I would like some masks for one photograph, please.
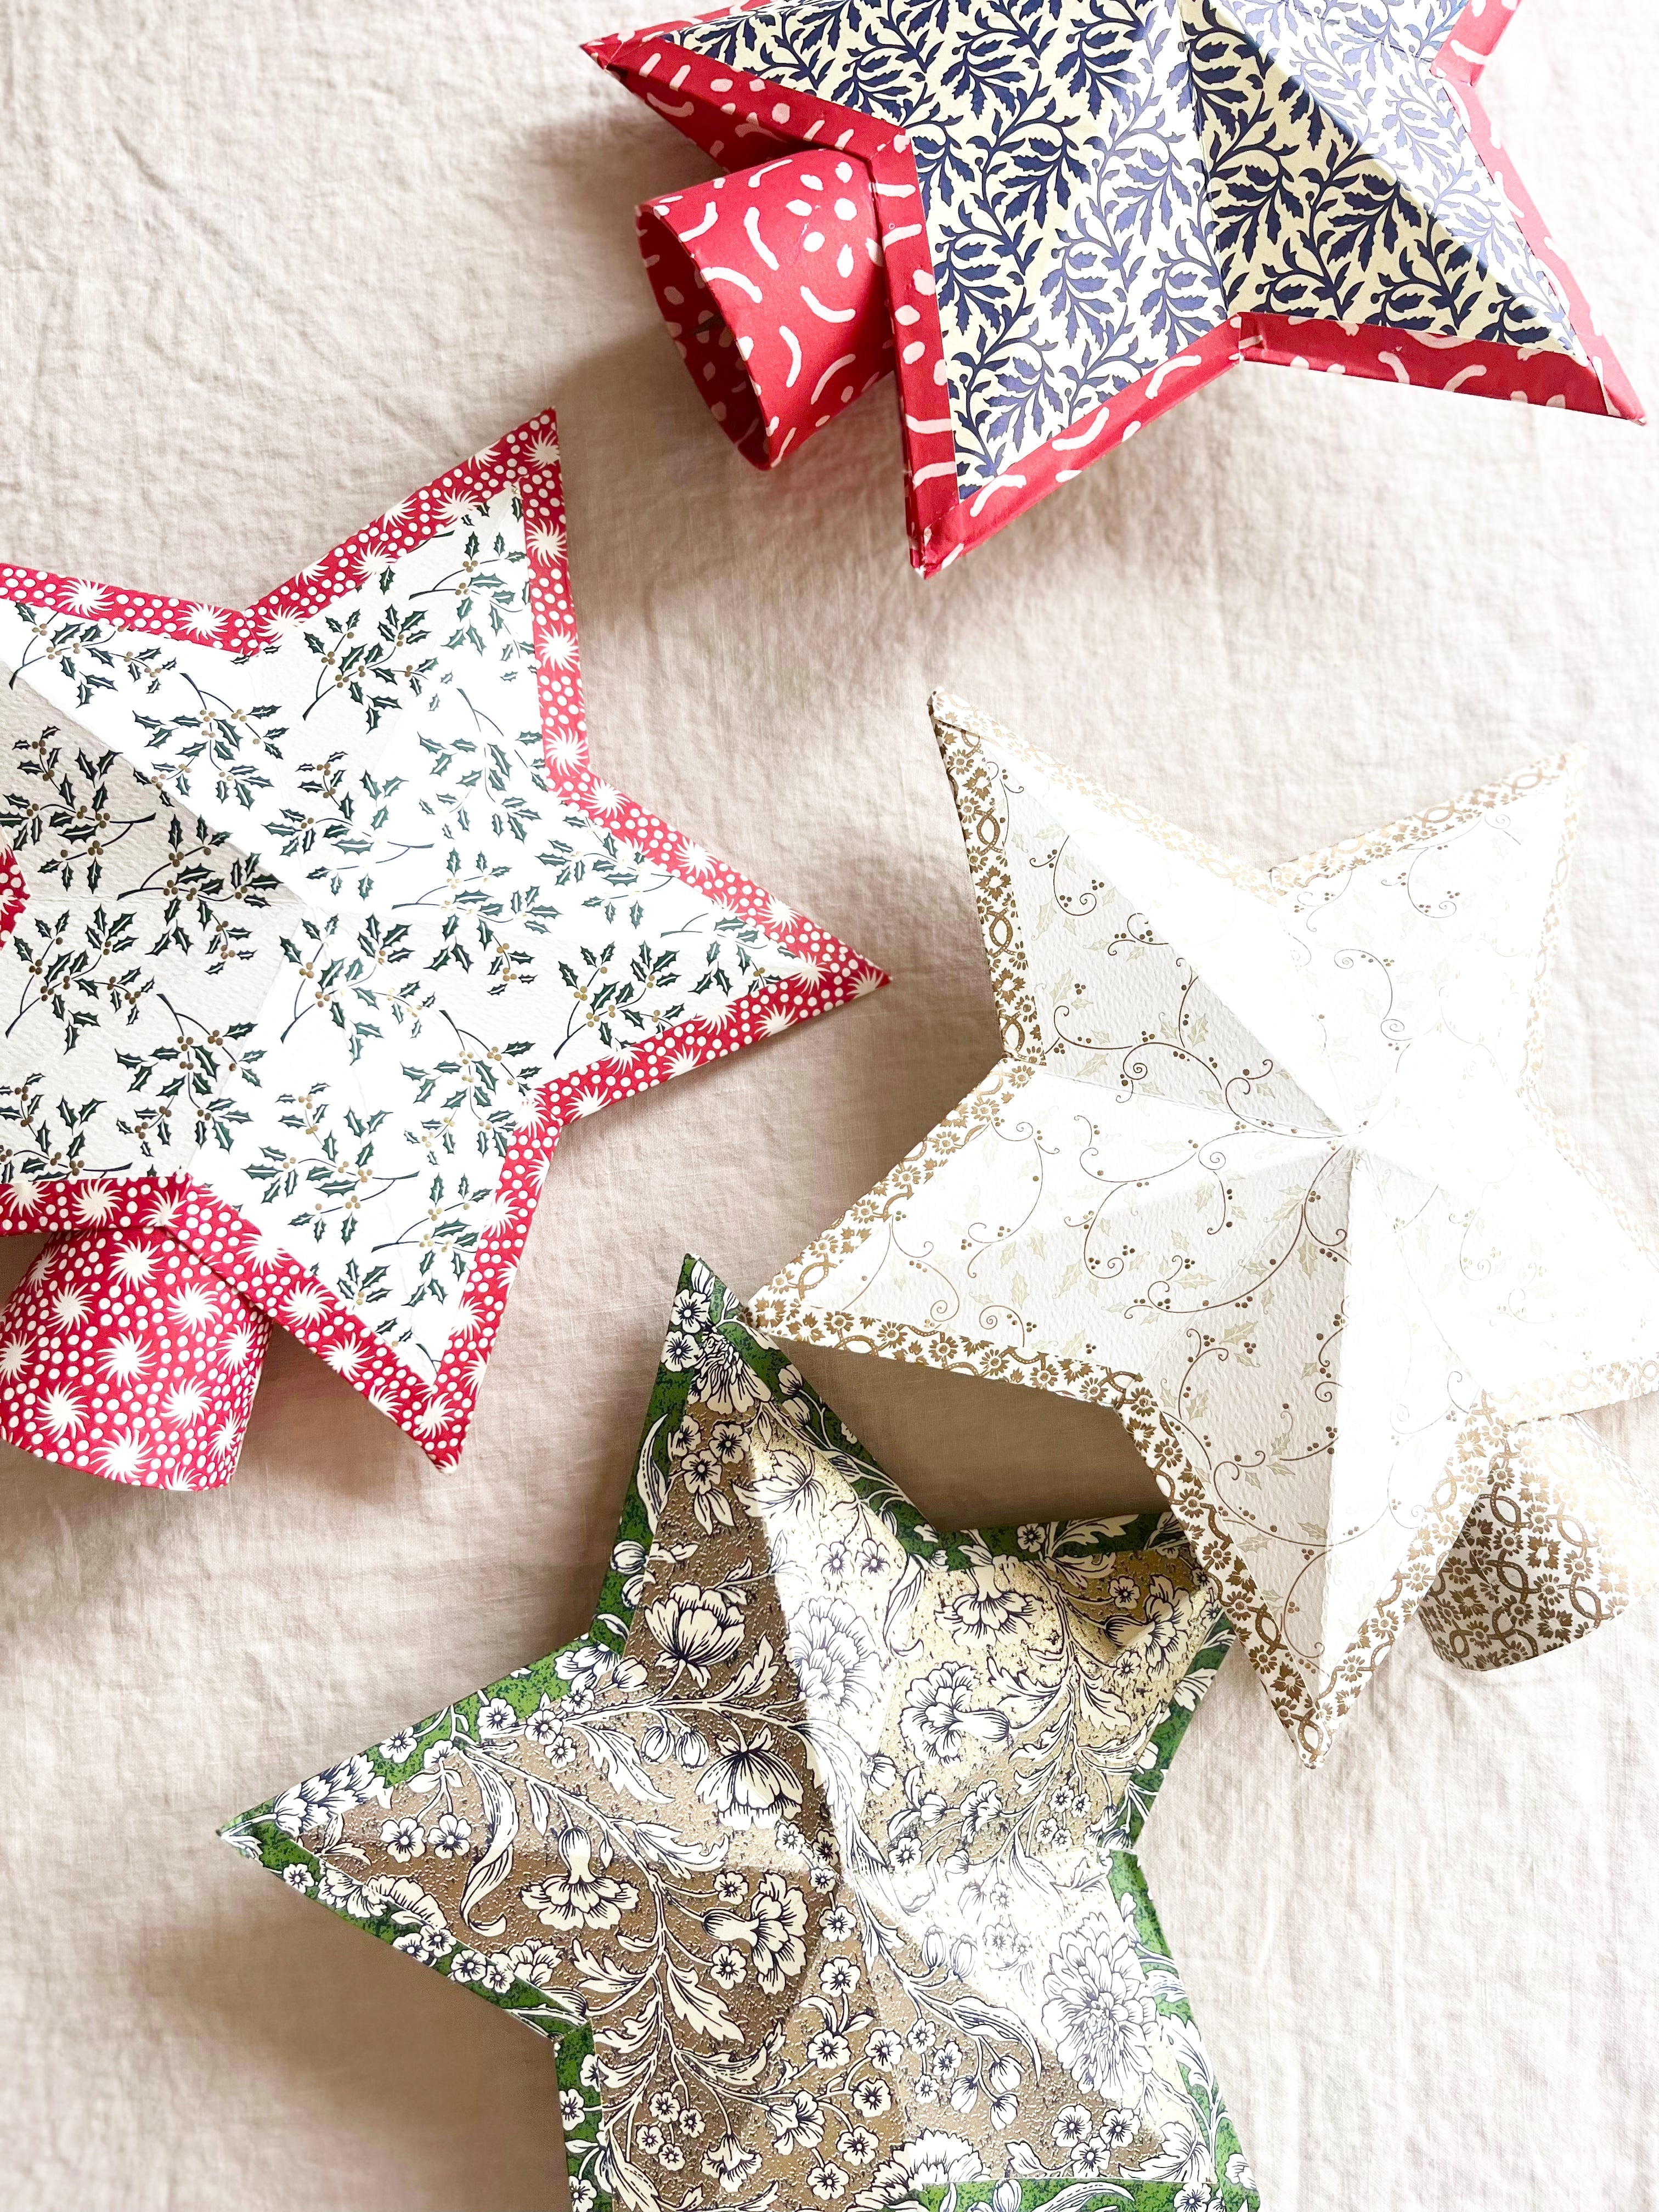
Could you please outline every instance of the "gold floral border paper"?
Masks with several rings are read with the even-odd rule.
[[[1659,1510],[1629,1468],[1583,1421],[1570,1417],[1521,1425],[1508,1431],[1491,1476],[1421,1604],[1420,1619],[1442,1658],[1480,1671],[1513,1664],[1563,1647],[1611,1620],[1659,1583]]]
[[[1165,1770],[1232,1634],[1176,1523],[1157,1515],[941,1535],[927,1524],[701,1261],[687,1260],[599,1610],[584,1638],[292,1787],[226,1827],[225,1840],[289,1884],[554,2040],[575,2211],[826,2206],[1015,2212],[1258,2212],[1258,2197],[1158,1923],[1134,1845]]]

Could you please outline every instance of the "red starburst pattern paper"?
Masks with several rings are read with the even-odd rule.
[[[258,1384],[270,1323],[222,1277],[172,1237],[137,1224],[125,1229],[88,1231],[54,1241],[40,1255],[7,1307],[0,1335],[0,1436],[23,1450],[129,1483],[193,1490],[221,1487],[233,1474]]]

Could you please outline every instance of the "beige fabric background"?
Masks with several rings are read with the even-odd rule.
[[[258,593],[399,495],[552,398],[561,413],[594,755],[614,779],[890,967],[888,993],[578,1127],[559,1153],[462,1466],[445,1474],[287,1338],[275,1345],[236,1483],[199,1500],[133,1493],[10,1455],[0,1469],[5,1759],[0,1800],[0,2201],[40,2212],[204,2212],[234,2203],[428,2212],[535,2212],[564,2204],[549,2053],[529,2036],[240,1863],[212,1838],[216,1820],[574,1632],[598,1584],[680,1254],[692,1246],[747,1291],[870,1185],[994,1060],[998,1045],[953,813],[922,708],[941,681],[1085,769],[1257,860],[1275,860],[1446,796],[1579,736],[1595,747],[1553,1034],[1552,1089],[1600,1168],[1659,1218],[1659,916],[1649,877],[1659,783],[1649,727],[1659,558],[1659,447],[1650,431],[1254,370],[1207,390],[932,586],[907,572],[892,398],[877,393],[769,481],[715,434],[660,330],[633,248],[633,204],[707,172],[692,149],[585,60],[576,41],[620,27],[610,0],[413,7],[386,0],[0,0],[0,545],[8,558],[234,603]],[[1237,1655],[1194,1726],[1151,1829],[1147,1856],[1166,1925],[1269,2205],[1285,2212],[1655,2207],[1653,1960],[1659,1940],[1659,1605],[1571,1652],[1489,1680],[1446,1671],[1413,1630],[1319,1776],[1305,1776]],[[1659,18],[1636,0],[1528,0],[1487,82],[1506,140],[1649,398],[1659,400],[1652,113]],[[800,1361],[936,1518],[1021,1517],[1147,1495],[1110,1419],[1023,1394],[819,1355]],[[1659,1472],[1659,1413],[1639,1407],[1620,1430],[1639,1464]]]

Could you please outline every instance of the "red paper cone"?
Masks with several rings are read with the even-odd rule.
[[[270,1322],[219,1276],[164,1233],[128,1229],[97,1229],[53,1241],[36,1259],[0,1316],[0,1437],[34,1455],[115,1480],[147,1486],[198,1490],[224,1485],[234,1470],[270,1334]]]
[[[774,466],[893,367],[893,345],[870,176],[863,162],[832,152],[789,156],[641,206],[635,213],[641,252],[669,331],[716,421],[745,458],[763,469]]]

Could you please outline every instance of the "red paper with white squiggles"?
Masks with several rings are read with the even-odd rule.
[[[635,216],[642,255],[669,331],[714,418],[744,456],[764,468],[776,465],[893,367],[892,325],[884,295],[876,212],[868,171],[861,161],[833,155],[790,156],[642,206]]]

